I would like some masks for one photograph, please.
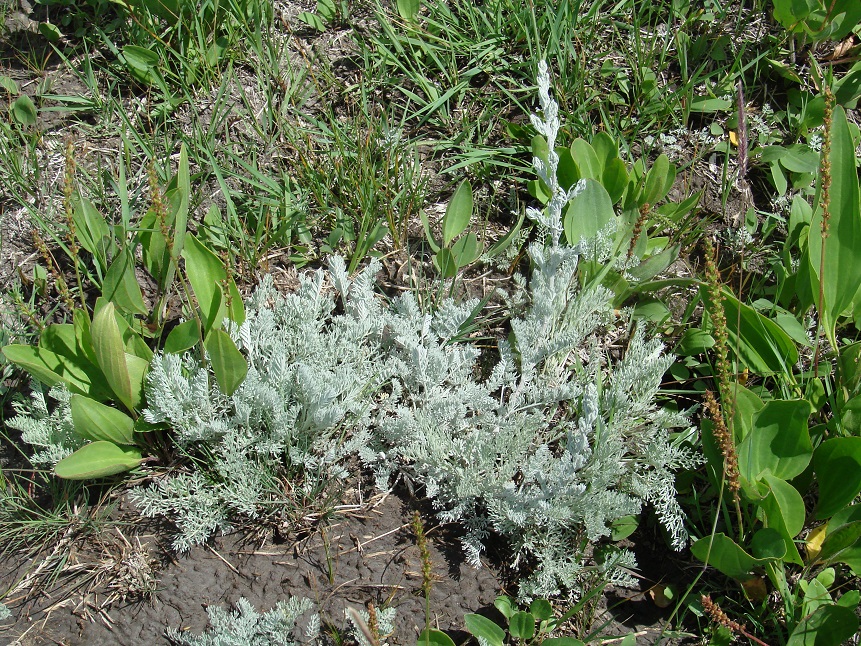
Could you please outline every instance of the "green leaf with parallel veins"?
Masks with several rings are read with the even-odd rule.
[[[485,639],[490,646],[504,646],[505,635],[505,631],[494,622],[480,615],[471,613],[464,614],[464,619],[467,629],[473,636]]]
[[[441,631],[433,629],[425,629],[420,633],[415,646],[455,646],[455,643],[448,635]]]
[[[716,533],[713,537],[709,536],[700,539],[692,545],[691,550],[695,557],[713,567],[728,576],[735,578],[743,577],[757,566],[763,564],[763,560],[754,558],[746,552],[731,539],[722,533]]]
[[[74,453],[59,461],[55,466],[54,471],[57,476],[66,479],[82,480],[109,476],[136,468],[142,460],[142,455],[137,449],[126,447],[121,447],[111,442],[103,441],[97,441],[86,445]]]
[[[473,195],[471,184],[465,179],[457,188],[448,205],[442,222],[443,246],[449,246],[454,239],[464,231],[469,224],[473,211]]]
[[[577,245],[582,239],[590,240],[615,217],[611,199],[605,188],[598,182],[593,179],[582,179],[582,189],[569,202],[564,215],[564,227],[566,239],[570,245]]]
[[[205,343],[206,349],[210,356],[211,364],[221,391],[227,395],[232,395],[246,377],[248,366],[246,360],[228,334],[220,329],[215,329],[210,334]]]
[[[813,460],[817,480],[819,484],[819,502],[816,513],[816,519],[827,519],[851,503],[861,490],[861,437],[838,437],[827,440],[817,447]]]
[[[851,304],[861,283],[861,198],[859,194],[859,181],[855,164],[855,147],[843,107],[837,106],[834,110],[832,124],[832,143],[829,158],[831,181],[829,192],[828,223],[828,234],[823,238],[822,227],[823,214],[821,185],[817,199],[818,203],[809,229],[808,244],[809,261],[813,276],[821,287],[822,301],[821,306],[817,297],[815,304],[823,321],[826,333],[833,347],[839,347],[836,341],[835,332],[837,320]]]
[[[838,646],[854,636],[858,629],[858,619],[853,609],[847,608],[837,605],[822,605],[813,614],[803,619],[795,628],[785,646]]]
[[[525,640],[531,640],[535,634],[535,619],[530,613],[521,611],[516,613],[510,618],[509,625],[509,632],[513,638]]]
[[[72,395],[70,402],[71,413],[76,433],[86,439],[93,441],[103,440],[123,445],[134,445],[134,421],[127,415],[118,410],[81,395]]]
[[[134,258],[128,249],[124,248],[115,258],[111,264],[104,279],[102,288],[103,296],[127,312],[146,315],[148,312],[143,301],[140,285],[136,276]]]
[[[806,400],[771,400],[753,415],[752,429],[738,446],[739,474],[749,483],[754,483],[767,473],[787,481],[804,472],[812,457],[813,450],[808,431],[807,420],[810,410]]]
[[[164,347],[164,352],[169,353],[180,354],[195,346],[200,339],[200,332],[198,324],[196,320],[190,320],[182,323],[173,328],[166,339]]]
[[[116,396],[130,412],[135,409],[132,400],[132,388],[127,364],[124,344],[119,328],[115,319],[115,308],[113,303],[108,302],[95,314],[91,327],[93,346],[98,364],[110,387]]]
[[[37,112],[32,100],[26,95],[22,95],[17,98],[12,105],[12,113],[16,121],[23,126],[30,126],[35,124],[37,120]]]

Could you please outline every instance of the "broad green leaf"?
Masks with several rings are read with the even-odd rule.
[[[124,345],[120,331],[115,318],[115,308],[113,303],[108,302],[95,314],[91,327],[92,342],[98,364],[110,387],[118,399],[130,411],[134,409],[132,398],[132,390],[126,358]]]
[[[514,602],[511,598],[505,595],[499,595],[494,601],[494,606],[504,615],[507,620],[511,618],[517,610],[516,604]]]
[[[397,0],[397,7],[399,15],[405,20],[409,22],[414,22],[419,13],[421,5],[420,0]]]
[[[528,612],[516,612],[510,619],[509,624],[509,631],[512,637],[528,641],[534,637],[535,633],[535,618]]]
[[[189,202],[191,192],[188,155],[185,143],[181,144],[178,168],[176,176],[176,198],[169,200],[169,205],[172,210],[167,220],[172,223],[171,233],[173,240],[173,244],[166,270],[164,285],[166,291],[170,289],[177,269],[177,262],[181,255],[184,248],[187,229]]]
[[[451,248],[452,255],[458,267],[459,268],[464,267],[474,262],[481,256],[482,248],[479,244],[475,233],[469,233],[456,241]]]
[[[816,512],[816,519],[828,518],[852,502],[861,489],[861,437],[839,437],[826,440],[814,452],[814,467],[819,487],[819,501]]]
[[[134,445],[134,422],[129,416],[114,408],[107,406],[87,397],[75,394],[71,398],[70,403],[72,420],[74,424],[75,432],[84,438],[93,441],[103,440],[122,445]]]
[[[78,344],[74,324],[54,324],[45,328],[40,336],[38,343],[39,347],[61,355],[81,361],[85,361],[78,349]]]
[[[649,257],[638,265],[629,269],[628,273],[639,281],[645,281],[650,280],[662,272],[678,259],[678,256],[681,249],[681,245],[675,245],[665,249],[658,253]]]
[[[602,176],[601,181],[608,193],[613,204],[617,204],[623,195],[629,179],[627,169],[625,164],[620,158],[616,157],[611,159],[606,162]]]
[[[420,633],[415,646],[455,646],[455,642],[446,634],[444,632],[434,629],[425,629]]]
[[[581,177],[580,171],[568,148],[560,147],[556,151],[559,158],[557,170],[557,180],[561,188],[566,191],[572,187]]]
[[[464,231],[469,224],[473,211],[473,194],[470,182],[465,179],[455,191],[447,207],[442,223],[443,245],[448,247],[454,239]]]
[[[829,159],[831,175],[828,234],[824,239],[822,233],[823,208],[821,202],[821,186],[817,198],[818,203],[809,229],[808,246],[810,268],[820,287],[823,303],[817,295],[814,303],[820,313],[828,337],[834,347],[838,347],[835,335],[836,321],[851,304],[861,282],[861,197],[859,193],[859,181],[855,163],[855,147],[843,108],[838,106],[834,109],[832,125],[832,143]]]
[[[717,569],[725,575],[735,578],[743,577],[756,567],[764,562],[751,556],[746,552],[731,539],[722,533],[716,533],[712,539],[711,535],[700,539],[692,545],[691,550],[695,557]],[[711,551],[708,550],[711,544]]]
[[[780,159],[780,164],[789,171],[797,173],[816,173],[819,167],[819,154],[808,146],[804,144],[794,144],[785,147],[785,152]]]
[[[635,532],[639,525],[639,520],[638,516],[632,515],[627,515],[613,521],[611,525],[611,540],[616,541],[623,540]]]
[[[74,453],[56,463],[54,470],[56,475],[62,478],[79,480],[103,477],[131,470],[139,465],[142,460],[142,455],[137,449],[126,447],[121,447],[111,442],[103,441],[96,441],[84,446]]]
[[[529,611],[538,621],[545,621],[551,619],[553,616],[553,609],[551,604],[545,599],[539,599],[532,600],[532,602],[529,607]]]
[[[571,154],[579,169],[581,178],[588,178],[596,181],[600,181],[602,177],[604,169],[604,160],[600,159],[591,145],[582,138],[578,138],[573,141],[570,148]]]
[[[619,151],[617,142],[605,131],[599,131],[592,139],[591,146],[595,153],[598,160],[602,167],[606,169],[608,163],[615,159],[618,159],[618,155]]]
[[[833,565],[839,563],[845,563],[857,573],[861,573],[861,519],[840,525],[831,531],[830,525],[834,524],[833,518],[828,524],[828,528],[817,558],[826,564]]]
[[[0,89],[11,95],[16,95],[20,93],[19,85],[11,77],[4,75],[0,75]]]
[[[87,395],[99,400],[104,400],[111,396],[107,383],[98,368],[88,362],[83,362],[78,358],[73,358],[34,346],[19,344],[4,346],[2,351],[8,360],[24,369],[40,382],[50,387],[62,382],[74,393]]]
[[[471,613],[464,614],[464,619],[467,629],[473,636],[485,639],[490,646],[503,646],[505,639],[505,631],[490,619],[480,615]]]
[[[786,544],[783,535],[778,531],[772,528],[764,528],[757,531],[752,538],[750,544],[751,551],[754,557],[758,559],[769,560],[774,559],[778,560],[783,559],[787,552]]]
[[[697,113],[711,113],[730,110],[733,104],[733,100],[729,99],[706,96],[700,96],[692,99],[689,105],[690,112]]]
[[[211,365],[220,389],[225,395],[232,395],[246,377],[248,366],[245,358],[238,349],[233,341],[227,333],[220,329],[215,329],[210,334],[205,343],[206,350],[209,354]]]
[[[37,113],[36,108],[32,100],[26,95],[21,95],[12,103],[12,113],[16,121],[23,126],[31,126],[35,124],[37,120]]]
[[[738,446],[739,473],[749,483],[755,483],[767,473],[786,481],[802,473],[810,462],[813,452],[807,425],[809,406],[804,400],[773,400],[766,403],[761,410],[753,415],[752,429]]]
[[[182,254],[186,262],[186,271],[204,320],[212,322],[213,327],[218,327],[226,314],[236,322],[241,323],[244,318],[244,308],[236,290],[234,281],[230,279],[228,283],[231,296],[229,308],[225,305],[221,286],[227,281],[227,273],[220,259],[193,236],[188,233]]]
[[[194,347],[201,337],[199,327],[196,320],[190,320],[182,323],[173,328],[166,339],[164,347],[164,352],[169,353],[180,354]]]
[[[134,354],[126,353],[125,356],[131,388],[131,398],[132,408],[136,410],[140,409],[144,400],[145,383],[150,361]]]
[[[858,619],[853,609],[843,607],[839,605],[825,605],[820,607],[811,615],[803,619],[795,628],[785,646],[839,646],[855,635],[858,629]]]
[[[766,473],[763,478],[769,487],[769,493],[758,503],[765,514],[767,527],[776,530],[783,538],[785,545],[784,561],[804,565],[793,540],[801,531],[804,525],[805,517],[805,508],[803,498],[790,483]]]
[[[798,360],[798,352],[795,344],[781,327],[749,306],[740,303],[729,291],[723,290],[723,304],[728,332],[730,349],[737,352],[741,360],[751,371],[761,375],[788,373]],[[709,313],[714,311],[709,292],[704,289],[702,295]]]
[[[159,59],[158,54],[149,49],[135,45],[125,45],[122,51],[122,60],[135,78],[144,83],[151,84],[155,84],[159,78],[156,70],[159,64]]]
[[[133,256],[129,249],[124,248],[115,258],[111,264],[104,279],[102,289],[103,296],[127,312],[146,315],[148,311],[143,301],[140,285],[135,273],[135,264]]]
[[[678,344],[674,350],[675,354],[682,356],[692,356],[702,354],[714,346],[715,342],[714,338],[708,333],[699,328],[688,328],[680,339]]]
[[[665,154],[661,154],[656,160],[647,174],[643,192],[639,201],[641,206],[648,204],[653,206],[666,195],[664,188],[670,176],[671,166],[668,158]]]
[[[100,272],[106,271],[108,262],[108,250],[113,243],[110,229],[105,218],[87,198],[81,197],[76,201],[72,216],[76,231],[76,236],[82,247],[91,253],[97,260]]]
[[[451,278],[456,276],[458,267],[456,260],[451,249],[447,248],[442,248],[433,258],[433,263],[442,278]]]
[[[316,6],[318,14],[325,20],[329,22],[335,19],[337,12],[337,8],[333,0],[317,0]]]
[[[601,184],[593,179],[582,179],[582,190],[570,200],[564,215],[564,228],[567,241],[571,245],[577,245],[582,239],[590,240],[615,217],[612,202],[606,190]]]

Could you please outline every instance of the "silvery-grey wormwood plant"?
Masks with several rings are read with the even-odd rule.
[[[345,479],[347,457],[355,454],[385,488],[400,476],[421,487],[432,500],[441,521],[461,524],[465,554],[477,566],[489,539],[502,536],[525,575],[519,592],[524,599],[577,591],[596,578],[622,581],[632,555],[616,549],[597,561],[595,545],[608,537],[613,521],[651,507],[677,548],[686,543],[682,513],[675,496],[674,471],[695,465],[699,458],[681,442],[690,430],[685,416],[659,407],[654,400],[662,377],[673,359],[641,328],[629,335],[629,314],[612,308],[610,292],[599,286],[581,288],[576,277],[580,259],[622,263],[612,255],[612,230],[574,247],[560,244],[562,212],[571,196],[559,187],[552,144],[548,161],[535,160],[536,170],[554,194],[546,209],[528,213],[548,235],[548,243],[529,247],[533,270],[526,290],[512,297],[511,334],[485,354],[462,333],[473,320],[477,301],[443,303],[427,312],[410,292],[388,302],[375,291],[376,260],[352,278],[340,257],[331,258],[328,268],[305,273],[296,293],[281,295],[267,277],[248,302],[246,322],[228,331],[249,362],[248,377],[231,397],[219,392],[212,372],[196,356],[156,355],[148,377],[146,421],[170,425],[177,447],[194,458],[187,470],[134,490],[133,497],[145,515],[165,515],[176,523],[175,549],[184,550],[227,528],[235,518],[253,518],[278,503],[284,477],[296,476],[310,492],[322,479]],[[545,63],[539,66],[539,95],[542,117],[532,116],[535,127],[551,142],[558,134],[559,122]],[[65,425],[40,409],[40,423],[51,427],[37,436],[63,437]],[[611,340],[625,350],[613,353]]]

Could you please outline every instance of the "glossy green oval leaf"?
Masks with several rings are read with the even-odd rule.
[[[465,179],[455,191],[447,207],[442,224],[443,246],[448,247],[454,239],[464,231],[469,224],[473,211],[473,194],[471,184]]]
[[[787,554],[786,545],[783,537],[780,532],[772,528],[762,528],[755,533],[751,540],[750,545],[751,551],[754,557],[758,559],[771,560],[781,560]]]
[[[401,18],[409,22],[414,22],[418,15],[421,7],[420,0],[397,0],[397,9]]]
[[[419,213],[423,226],[427,243],[433,252],[436,253],[440,250],[441,244],[436,239],[431,230],[431,226],[426,212],[422,209]]]
[[[627,515],[613,521],[610,528],[611,530],[611,541],[618,541],[623,540],[635,532],[639,525],[639,517],[634,515]]]
[[[481,256],[482,248],[479,244],[475,233],[469,233],[456,241],[451,247],[451,253],[459,269],[474,262]]]
[[[600,163],[606,169],[608,163],[618,158],[619,151],[617,142],[605,131],[600,131],[592,138],[591,145]]]
[[[581,178],[587,178],[598,181],[602,178],[604,167],[604,160],[599,159],[597,154],[591,145],[582,138],[578,138],[573,141],[570,148],[571,154],[579,169]]]
[[[691,551],[695,557],[726,575],[735,578],[742,578],[759,565],[764,564],[763,560],[754,558],[738,545],[733,540],[722,533],[716,533],[713,538],[709,536],[701,538],[692,545]]]
[[[653,206],[661,199],[665,196],[664,188],[667,182],[670,172],[671,165],[668,158],[665,154],[661,154],[655,161],[647,174],[643,192],[638,202],[641,207],[645,204]]]
[[[434,629],[425,629],[420,633],[415,646],[455,646],[455,642],[446,634],[444,632]]]
[[[514,602],[511,598],[505,595],[499,595],[494,601],[494,606],[507,620],[511,618],[517,610],[516,604]]]
[[[464,619],[467,629],[473,636],[485,639],[490,646],[503,646],[505,638],[505,631],[490,619],[480,615],[471,613],[464,614]]]
[[[813,457],[815,474],[819,485],[819,500],[816,512],[816,519],[828,518],[851,503],[861,490],[861,437],[838,437],[827,440],[817,447]]]
[[[190,320],[182,323],[173,328],[166,339],[163,351],[169,353],[180,354],[194,347],[201,338],[199,327],[196,320]]]
[[[551,604],[545,599],[538,598],[532,601],[529,607],[529,611],[533,616],[536,619],[540,621],[545,621],[551,619],[553,616],[553,609]]]
[[[859,181],[855,163],[855,147],[843,107],[835,106],[832,123],[832,143],[829,158],[831,174],[828,235],[822,236],[822,220],[823,216],[821,204],[817,206],[809,229],[808,248],[810,266],[814,279],[818,281],[823,301],[820,308],[819,298],[815,299],[829,339],[834,347],[839,347],[836,341],[835,332],[837,320],[851,304],[861,282],[861,197],[859,193]],[[821,201],[821,186],[817,198]]]
[[[87,397],[75,394],[71,398],[70,402],[71,414],[76,434],[86,439],[93,441],[103,440],[122,445],[134,445],[134,422],[129,416],[114,408],[107,406]]]
[[[232,395],[246,377],[248,366],[245,358],[238,349],[233,341],[227,333],[220,329],[215,329],[210,334],[205,343],[206,349],[209,355],[212,368],[221,391],[227,395]]]
[[[103,281],[102,292],[103,296],[127,312],[137,314],[146,315],[148,311],[143,301],[140,285],[136,276],[134,257],[128,248],[123,248],[110,265]]]
[[[528,641],[534,637],[535,633],[535,619],[531,613],[520,611],[514,614],[510,619],[509,624],[509,631],[512,637]]]
[[[8,360],[22,368],[41,383],[51,387],[64,382],[71,392],[87,395],[99,400],[103,400],[111,396],[107,383],[98,368],[88,362],[83,364],[79,359],[57,354],[39,347],[20,344],[5,346],[2,351]]]
[[[563,220],[566,239],[570,245],[576,245],[582,240],[590,240],[610,222],[615,216],[611,199],[605,188],[598,182],[593,179],[582,179],[578,185],[583,187],[569,202]]]
[[[766,473],[763,478],[769,488],[769,492],[759,503],[760,507],[765,514],[766,526],[777,531],[781,536],[785,545],[784,561],[804,565],[793,539],[801,532],[804,525],[805,517],[805,506],[802,497],[792,485],[785,481]]]
[[[94,316],[91,327],[92,342],[98,365],[105,377],[108,384],[118,399],[129,410],[134,410],[132,399],[132,388],[126,361],[125,349],[122,337],[115,318],[115,308],[113,303],[107,302]]]
[[[125,356],[131,388],[131,398],[132,410],[136,411],[140,409],[144,401],[144,397],[146,378],[149,368],[150,360],[144,358],[127,352]]]
[[[82,247],[91,253],[97,260],[102,271],[107,270],[108,251],[113,242],[111,232],[104,215],[99,212],[89,199],[81,197],[76,200],[72,215],[75,226],[75,234]]]
[[[831,520],[825,538],[822,543],[818,559],[828,565],[843,563],[850,567],[856,574],[861,573],[861,518],[852,522],[842,524],[834,530],[830,530]]]
[[[557,148],[557,154],[559,158],[557,170],[557,180],[561,188],[566,191],[575,184],[581,178],[580,171],[568,148]]]
[[[442,278],[451,278],[456,276],[458,267],[456,260],[451,249],[447,248],[442,248],[433,258],[433,263]]]
[[[188,233],[182,254],[186,261],[185,268],[205,324],[205,334],[208,334],[210,329],[219,327],[226,314],[237,323],[244,319],[244,307],[232,279],[228,280],[226,271],[220,259],[193,235]],[[228,285],[231,298],[228,307],[221,287],[226,281]]]
[[[853,609],[843,607],[839,605],[830,604],[821,606],[811,615],[803,619],[795,628],[787,641],[785,646],[839,646],[855,635],[858,629],[858,618]]]
[[[35,124],[37,120],[37,113],[35,105],[28,95],[21,95],[13,102],[11,110],[13,116],[18,123],[23,126],[31,126]]]
[[[753,372],[763,375],[778,374],[789,374],[798,359],[798,352],[795,344],[782,328],[773,321],[767,318],[748,305],[740,303],[728,290],[723,290],[723,306],[727,323],[730,350],[736,351],[743,364]],[[711,314],[714,310],[710,295],[706,289],[701,291],[707,310]]]
[[[754,483],[767,474],[786,480],[793,478],[803,472],[812,458],[813,450],[808,432],[807,421],[810,411],[808,402],[802,400],[773,400],[766,403],[761,410],[753,415],[751,432],[740,442],[738,449],[739,473],[748,483]]]
[[[109,476],[136,468],[142,460],[142,455],[137,449],[126,447],[121,447],[111,442],[103,441],[97,441],[86,445],[74,453],[59,461],[55,466],[54,471],[57,476],[65,479],[82,480]]]
[[[621,199],[625,191],[629,178],[626,165],[622,160],[617,157],[611,159],[606,162],[602,176],[601,181],[608,193],[613,204],[617,204]]]

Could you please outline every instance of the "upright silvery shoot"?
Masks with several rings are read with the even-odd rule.
[[[583,189],[583,182],[578,182],[567,191],[560,186],[557,176],[559,158],[555,150],[555,142],[559,131],[558,104],[550,97],[550,78],[546,61],[541,60],[538,67],[538,79],[539,100],[542,116],[530,115],[531,122],[539,134],[543,135],[547,142],[548,153],[546,162],[537,155],[533,157],[533,165],[539,177],[550,190],[551,198],[544,212],[531,206],[527,210],[527,215],[533,220],[550,231],[552,238],[552,246],[557,248],[563,229],[562,212],[569,201]]]

